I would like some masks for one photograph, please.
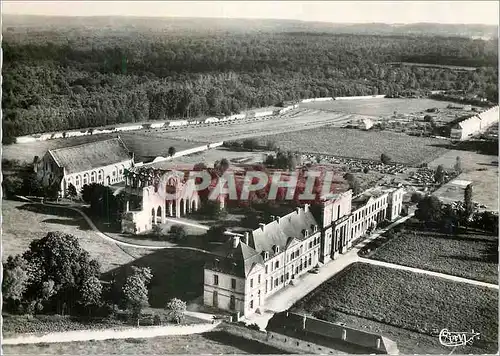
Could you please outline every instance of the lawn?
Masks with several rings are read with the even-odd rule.
[[[131,339],[77,342],[46,344],[3,346],[3,350],[6,355],[35,354],[53,354],[84,355],[93,354],[97,355],[102,354],[124,354],[135,355],[139,354],[152,355],[175,354],[283,354],[283,352],[276,349],[260,343],[235,336],[219,331],[214,331],[209,333],[180,336],[175,336],[159,337],[147,339]]]
[[[481,340],[474,342],[474,352],[492,353],[498,351],[498,291],[414,273],[361,263],[356,263],[351,265],[298,302],[292,307],[293,311],[313,313],[311,312],[335,309],[346,314],[365,318],[385,324],[420,333],[435,336],[441,329],[446,328],[451,331],[469,331],[474,330],[481,333]],[[473,348],[467,348],[467,353]]]
[[[429,138],[410,136],[403,133],[384,131],[364,131],[356,129],[349,129],[326,127],[313,129],[287,133],[283,133],[261,137],[259,141],[263,143],[269,140],[274,141],[279,148],[285,150],[336,155],[346,157],[380,160],[381,153],[388,154],[394,162],[416,165],[425,162],[429,162],[446,152],[446,148],[436,146],[442,144],[442,140]]]
[[[378,248],[366,257],[382,261],[449,274],[494,284],[498,284],[498,237],[472,233],[468,234],[462,234],[455,236],[432,232],[420,231],[412,228],[404,230],[400,234]]]
[[[105,272],[132,261],[136,258],[153,251],[130,248],[122,248],[113,243],[104,240],[94,233],[88,226],[85,220],[77,213],[65,208],[56,208],[28,203],[9,200],[2,200],[2,233],[3,261],[9,256],[22,253],[29,248],[31,241],[42,238],[50,231],[59,231],[73,235],[77,237],[82,247],[90,253],[91,257],[98,260],[101,264],[101,270]]]

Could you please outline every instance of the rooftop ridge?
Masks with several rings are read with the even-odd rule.
[[[121,139],[122,138],[118,137],[116,138],[111,138],[103,140],[98,140],[91,142],[84,143],[76,145],[64,147],[62,147],[54,149],[50,149],[47,151],[51,152],[55,152],[63,150],[67,150],[75,148],[77,148],[88,145],[92,145],[97,143],[101,143],[111,141],[115,141],[115,140],[119,142],[128,150],[127,146],[125,144]]]

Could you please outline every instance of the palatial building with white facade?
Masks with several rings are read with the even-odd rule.
[[[134,157],[120,138],[112,139],[87,143],[79,145],[56,149],[48,150],[40,160],[35,160],[34,167],[38,179],[46,186],[55,184],[59,186],[60,195],[65,196],[70,184],[74,185],[78,194],[84,185],[94,183],[110,185],[124,181],[124,171],[134,166]]]
[[[295,279],[318,265],[334,260],[349,249],[353,241],[359,238],[382,221],[395,219],[401,214],[404,191],[400,188],[395,189],[373,189],[353,198],[351,190],[340,194],[334,194],[323,197],[318,218],[314,216],[308,204],[287,215],[279,217],[240,237],[235,235],[214,251],[215,257],[204,266],[204,304],[213,307],[247,316],[257,311],[265,309],[266,299],[282,289]]]

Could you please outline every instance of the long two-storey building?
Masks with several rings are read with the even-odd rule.
[[[265,300],[283,288],[295,279],[319,264],[323,264],[335,259],[351,247],[352,242],[386,219],[393,220],[400,215],[404,191],[400,189],[373,189],[353,198],[350,190],[341,194],[324,197],[317,217],[314,216],[308,204],[291,213],[264,224],[240,237],[234,236],[214,251],[216,257],[204,267],[204,305],[238,313],[242,316],[247,316],[265,307]]]

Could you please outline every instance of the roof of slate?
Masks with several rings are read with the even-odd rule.
[[[264,226],[254,230],[251,234],[249,245],[255,249],[259,253],[266,251],[272,255],[274,246],[279,247],[280,251],[285,249],[288,243],[290,238],[296,238],[300,240],[304,239],[304,231],[307,230],[309,234],[313,233],[313,226],[318,225],[311,212],[303,209],[299,209],[274,221]]]
[[[132,159],[128,149],[120,138],[114,138],[112,139],[88,143],[75,146],[51,150],[48,151],[59,167],[64,167],[67,174],[76,173],[114,164]]]
[[[256,251],[241,240],[235,248],[231,237],[227,242],[221,245],[213,252],[217,257],[206,266],[206,267],[216,271],[233,275],[240,277],[246,277],[249,273],[255,264],[263,264],[263,257]]]
[[[263,265],[264,261],[262,252],[267,251],[272,257],[273,253],[273,247],[278,246],[282,252],[293,238],[300,240],[304,240],[304,231],[307,230],[311,235],[313,232],[313,228],[317,223],[311,212],[300,209],[287,215],[264,226],[264,229],[260,228],[256,229],[249,234],[249,240],[247,245],[242,237],[235,248],[231,237],[228,241],[218,247],[213,253],[218,257],[205,266],[209,269],[241,277],[246,277],[249,273],[255,264]]]

